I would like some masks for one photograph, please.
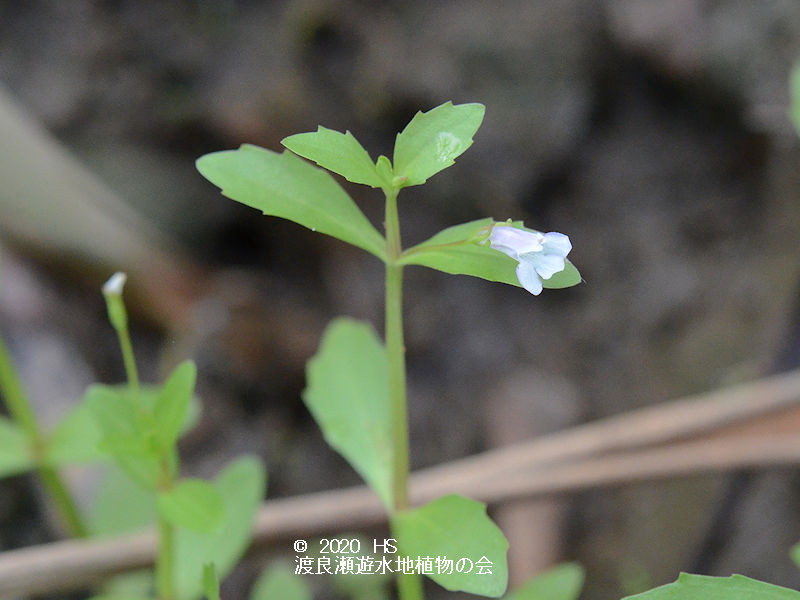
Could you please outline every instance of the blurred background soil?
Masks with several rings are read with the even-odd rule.
[[[134,314],[135,341],[145,378],[158,381],[165,365],[190,355],[198,362],[205,417],[185,442],[188,469],[208,476],[240,452],[258,452],[269,465],[271,497],[355,484],[358,478],[326,445],[300,402],[304,366],[329,318],[343,313],[381,325],[382,267],[373,257],[290,223],[268,218],[224,198],[193,169],[201,154],[252,142],[276,150],[286,135],[324,126],[353,132],[373,156],[391,153],[394,136],[414,114],[447,101],[485,103],[487,116],[470,150],[425,186],[403,191],[400,207],[406,245],[421,241],[446,226],[486,216],[521,219],[531,228],[568,233],[585,284],[532,297],[518,288],[416,268],[407,269],[407,339],[414,467],[426,466],[548,431],[798,366],[797,301],[800,234],[800,147],[788,117],[788,74],[800,51],[800,4],[792,0],[554,0],[369,2],[354,0],[269,2],[220,0],[168,1],[0,1],[0,81],[21,105],[196,264],[198,294],[181,306],[187,324],[170,327],[166,299]],[[691,478],[588,492],[529,507],[510,519],[522,553],[515,578],[559,560],[578,560],[588,568],[586,599],[614,598],[675,579],[680,570],[722,575],[738,572],[792,587],[800,583],[787,551],[800,537],[799,480],[785,469],[771,473]],[[54,415],[79,398],[89,381],[118,382],[123,377],[113,332],[106,323],[99,285],[116,269],[145,274],[156,265],[119,256],[110,248],[73,256],[49,246],[48,228],[32,236],[16,236],[11,213],[0,207],[0,230],[6,231],[0,289],[0,323],[41,411]],[[6,548],[52,540],[30,481],[18,478],[1,482],[0,543]],[[383,202],[378,191],[343,184],[378,226]],[[229,585],[230,598],[240,598],[250,570]],[[56,194],[33,207],[43,218],[60,199]],[[159,298],[175,296],[165,279]]]

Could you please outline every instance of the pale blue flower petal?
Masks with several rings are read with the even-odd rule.
[[[537,232],[531,232],[519,229],[509,226],[495,226],[492,230],[489,240],[491,247],[504,253],[512,258],[517,259],[520,254],[531,252],[539,252],[543,250],[543,244],[544,236]]]
[[[516,250],[512,247],[506,246],[499,243],[493,242],[490,237],[490,244],[491,248],[502,252],[507,255],[514,260],[518,260],[518,254]]]
[[[566,257],[572,249],[572,245],[568,236],[558,232],[550,232],[545,234],[542,244],[545,252],[549,254],[555,254]]]
[[[516,269],[518,279],[522,287],[534,295],[538,295],[542,292],[543,286],[542,281],[535,269],[532,263],[525,261],[519,263]]]
[[[563,271],[566,265],[564,257],[553,254],[538,253],[531,255],[526,261],[526,257],[521,257],[521,260],[532,263],[537,273],[544,279],[548,279],[557,273]]]

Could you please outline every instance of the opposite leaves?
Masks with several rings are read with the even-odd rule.
[[[161,474],[163,460],[174,461],[174,445],[181,430],[189,415],[190,400],[194,391],[196,368],[190,360],[178,366],[162,387],[157,388],[143,387],[137,392],[126,386],[114,386],[94,385],[89,388],[84,401],[95,418],[100,438],[99,449],[112,456],[120,467],[138,483],[148,489],[156,490]]]
[[[362,146],[349,131],[343,133],[320,126],[316,132],[301,133],[285,138],[282,142],[285,147],[352,182],[367,185],[375,188],[396,185],[403,187],[422,184],[431,176],[448,167],[472,144],[472,140],[484,117],[485,107],[477,103],[454,105],[448,102],[426,112],[418,112],[401,133],[396,136],[393,168],[386,157],[381,157],[376,165]]]

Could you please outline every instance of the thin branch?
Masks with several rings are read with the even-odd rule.
[[[628,452],[602,457],[588,459],[505,478],[492,478],[489,486],[482,491],[475,490],[473,496],[490,503],[579,491],[595,487],[610,486],[664,478],[743,469],[800,465],[800,438],[794,433],[770,437],[765,436],[742,439],[734,437],[681,443],[637,452]]]
[[[686,439],[721,429],[731,425],[744,423],[800,405],[800,370],[763,379],[748,384],[702,394],[632,411],[510,446],[494,449],[480,454],[427,469],[415,477],[419,485],[447,485],[458,486],[461,479],[482,478],[489,474],[541,467],[579,458]]]
[[[446,493],[458,492],[488,503],[563,493],[606,485],[704,472],[794,464],[800,464],[800,437],[796,433],[758,435],[758,422],[766,415],[777,415],[786,423],[785,413],[800,404],[800,372],[767,379],[729,390],[707,394],[633,412],[422,471],[412,476],[412,501],[417,504]],[[152,564],[156,550],[155,533],[151,531],[104,541],[64,541],[0,554],[0,597],[81,588],[111,574]],[[384,524],[384,509],[372,491],[363,486],[265,502],[254,524],[254,546],[261,547],[290,539]],[[755,433],[745,433],[730,426],[750,422]],[[711,432],[715,435],[689,441],[676,442]]]

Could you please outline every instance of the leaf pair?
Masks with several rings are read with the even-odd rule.
[[[316,132],[298,134],[285,138],[282,144],[293,152],[306,158],[352,182],[379,188],[404,187],[423,184],[430,177],[453,164],[455,159],[468,149],[484,117],[485,107],[476,103],[456,105],[448,102],[424,113],[418,112],[404,130],[397,135],[394,150],[393,165],[383,156],[374,164],[367,152],[349,131],[342,133],[320,126]]]
[[[87,392],[85,401],[97,421],[101,437],[100,448],[112,456],[122,469],[141,485],[148,489],[156,490],[161,479],[164,459],[174,461],[174,446],[187,419],[196,377],[196,368],[192,362],[187,361],[179,365],[161,388],[142,388],[137,392],[127,386],[92,385]]]
[[[87,392],[86,403],[96,419],[101,433],[100,448],[111,455],[123,471],[141,486],[157,494],[156,504],[159,514],[172,525],[204,533],[216,531],[222,522],[224,507],[221,498],[212,485],[205,481],[193,478],[182,479],[165,488],[165,482],[171,482],[177,470],[176,443],[188,417],[196,379],[196,368],[190,360],[177,367],[162,387],[134,390],[128,386],[114,387],[99,385],[92,386]]]
[[[327,234],[365,250],[386,261],[384,238],[372,225],[353,201],[329,174],[286,152],[282,154],[245,144],[239,150],[210,153],[197,160],[197,167],[201,174],[219,187],[226,196],[260,210],[265,214],[291,220],[312,230]],[[366,151],[350,132],[342,133],[321,127],[317,131],[290,136],[283,141],[284,145],[298,155],[305,157],[353,182],[387,189],[395,186],[395,181],[402,181],[403,186],[421,184],[430,176],[452,164],[455,158],[471,145],[473,136],[483,118],[484,106],[477,104],[453,105],[449,102],[426,113],[419,113],[397,138],[395,149],[395,167],[383,156],[374,164]]]

